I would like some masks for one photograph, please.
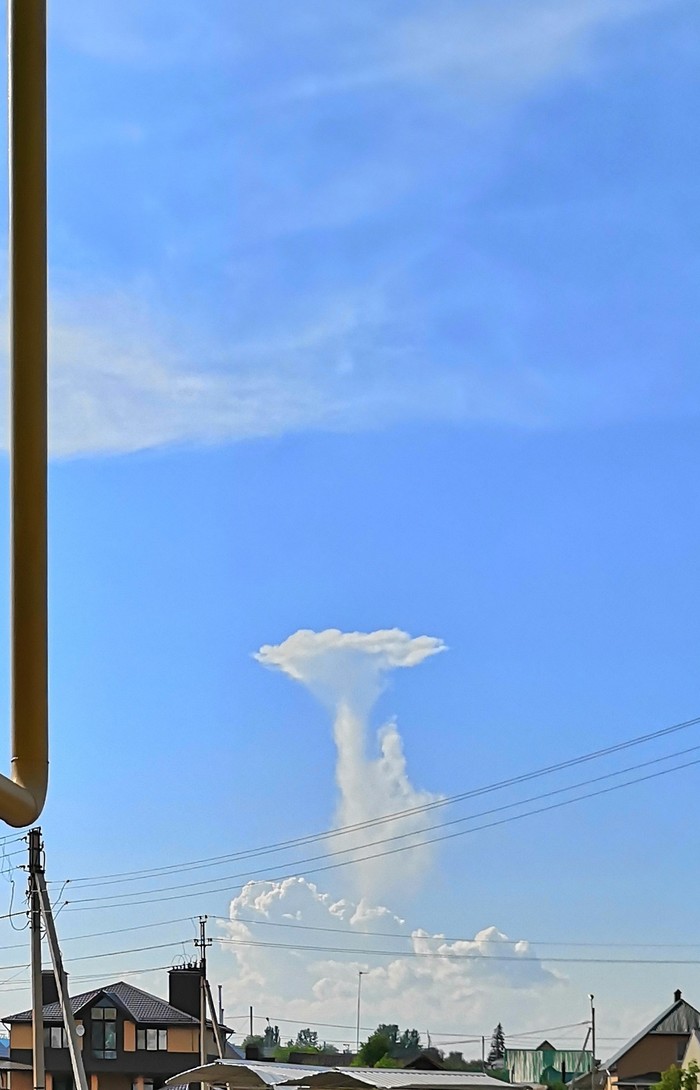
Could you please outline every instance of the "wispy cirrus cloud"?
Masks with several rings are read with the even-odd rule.
[[[397,4],[373,0],[244,5],[136,4],[105,2],[97,16],[81,5],[55,11],[55,31],[71,56],[79,54],[113,111],[89,111],[56,141],[67,157],[60,178],[85,176],[87,166],[122,172],[115,186],[69,187],[52,220],[64,270],[87,263],[109,285],[143,273],[156,288],[144,303],[139,289],[107,291],[101,300],[79,287],[54,291],[51,349],[52,448],[57,455],[119,453],[172,444],[226,443],[309,430],[358,431],[417,421],[537,428],[587,426],[644,415],[697,413],[700,403],[697,373],[685,363],[694,342],[692,259],[678,242],[674,203],[652,177],[649,190],[664,207],[649,209],[646,191],[633,204],[622,186],[614,195],[589,188],[585,168],[597,171],[596,150],[567,145],[575,126],[556,114],[556,94],[521,143],[504,134],[497,118],[611,59],[606,34],[659,8],[657,0],[440,0]],[[184,66],[192,39],[212,64],[206,99],[161,100],[176,93],[159,69]],[[624,136],[624,125],[604,103],[607,127]],[[640,224],[659,235],[639,254]],[[138,69],[138,94],[124,94],[128,72]],[[204,117],[208,118],[205,145],[196,144]],[[495,122],[474,132],[475,117]],[[189,319],[191,298],[204,301]],[[616,68],[614,86],[626,85]]]
[[[171,445],[224,444],[309,431],[356,432],[385,428],[403,422],[438,421],[540,430],[566,426],[589,426],[651,413],[676,415],[698,411],[700,396],[692,373],[671,383],[665,366],[632,372],[624,368],[564,368],[556,361],[535,366],[526,361],[495,362],[467,344],[461,354],[441,353],[417,334],[415,344],[402,347],[400,323],[389,314],[366,316],[359,300],[331,303],[317,321],[224,345],[160,320],[120,297],[89,317],[82,308],[55,306],[50,332],[50,439],[53,456],[112,455]],[[0,420],[6,420],[6,382],[0,386]],[[0,442],[7,443],[7,428],[0,426]]]
[[[660,0],[573,0],[564,5],[554,0],[474,0],[466,5],[458,0],[437,0],[433,4],[407,3],[399,10],[379,5],[358,5],[331,65],[318,58],[318,67],[286,85],[288,97],[302,99],[331,94],[359,93],[389,86],[450,88],[462,98],[466,92],[478,100],[484,96],[509,97],[536,90],[549,81],[580,75],[595,61],[590,49],[600,34],[627,20],[641,18],[660,4]],[[328,10],[296,32],[311,42],[331,14]],[[364,37],[363,49],[355,48],[360,32]]]

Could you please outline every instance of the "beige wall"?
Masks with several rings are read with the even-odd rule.
[[[188,1053],[199,1053],[199,1032],[197,1027],[178,1026],[168,1028],[167,1044],[169,1052]]]
[[[90,1089],[92,1090],[131,1090],[132,1085],[132,1081],[131,1077],[123,1074],[104,1072],[106,1073],[100,1073],[98,1077],[94,1075],[90,1078],[98,1080],[98,1085]]]
[[[135,1051],[136,1047],[135,1023],[125,1020],[123,1024],[123,1047],[124,1051],[131,1052]]]
[[[687,1048],[683,1060],[682,1067],[687,1067],[693,1061],[700,1065],[700,1040],[695,1032],[690,1035],[690,1036]]]
[[[10,1083],[12,1090],[32,1090],[32,1072],[16,1071],[12,1071],[10,1078]]]
[[[627,1077],[653,1071],[662,1072],[675,1063],[680,1063],[678,1052],[679,1045],[685,1047],[688,1039],[687,1035],[648,1034],[628,1051],[617,1063],[615,1072],[619,1080],[623,1080]]]
[[[33,1047],[32,1034],[32,1024],[17,1023],[10,1026],[10,1047],[13,1049],[30,1049]]]

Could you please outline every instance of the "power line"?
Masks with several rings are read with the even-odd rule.
[[[62,937],[61,941],[62,943],[98,937],[103,937],[157,927],[163,927],[178,923],[190,921],[192,917],[187,916],[164,921],[159,921],[135,925],[129,927]],[[3,946],[0,946],[0,951],[15,949],[25,949],[26,943]]]
[[[173,966],[169,964],[165,964],[138,969],[120,970],[120,977],[139,975],[143,975],[154,972],[169,970]],[[76,982],[88,983],[88,982],[104,980],[104,974],[75,975],[71,974],[71,983]],[[26,991],[28,987],[28,982],[23,984],[11,985],[2,989],[9,991]],[[20,968],[29,969],[29,965],[25,965]]]
[[[352,935],[359,938],[384,938],[409,939],[413,937],[413,932],[371,931],[359,931],[355,929],[320,925],[308,925],[286,921],[278,921],[225,916],[209,913],[211,919],[229,923],[241,923],[247,926],[261,926],[323,933]],[[544,940],[534,938],[525,940],[533,947],[576,948],[662,949],[683,949],[700,948],[700,942],[628,942],[608,941]],[[109,936],[183,923],[193,920],[191,915],[101,931],[62,936],[62,943]],[[434,940],[438,938],[443,942],[469,942],[481,945],[510,946],[521,940],[506,938],[480,938],[463,934],[458,936],[430,935],[424,936]],[[25,949],[25,942],[0,946],[0,951]],[[341,1026],[340,1028],[356,1029],[355,1026]],[[520,1036],[510,1032],[509,1037]],[[535,1030],[530,1033],[545,1032]],[[215,936],[215,942],[220,940]]]
[[[614,785],[494,821],[485,823],[466,829],[377,852],[306,869],[306,873],[319,873],[378,858],[382,858],[420,847],[496,827],[570,805],[590,798],[597,797],[643,782],[686,769],[700,763],[700,758]],[[229,885],[212,887],[204,890],[192,890],[192,886],[206,883],[181,883],[173,886],[141,891],[143,897],[122,902],[122,898],[131,897],[131,894],[110,894],[94,897],[82,898],[76,907],[73,901],[66,899],[65,903],[75,911],[84,911],[90,908],[107,908],[120,907],[120,902],[131,905],[150,904],[155,897],[161,902],[229,891]],[[531,798],[483,812],[484,815],[554,796],[583,785],[583,783],[553,790]],[[287,865],[298,867],[307,863],[359,850],[355,848],[295,861]],[[233,880],[250,878],[266,871],[259,869],[254,871],[240,872],[216,880],[229,883]],[[614,773],[610,773],[582,783],[597,782],[625,772],[670,758],[664,757]],[[299,875],[297,870],[267,878],[269,882]],[[163,896],[163,893],[187,888],[188,893]],[[111,903],[105,904],[93,903],[106,900]],[[392,840],[402,837],[386,838]]]
[[[161,867],[92,876],[85,876],[70,880],[75,884],[115,884],[122,881],[132,881],[194,869],[199,869],[239,859],[256,857],[307,844],[356,832],[446,806],[532,780],[613,754],[687,729],[700,723],[700,716],[695,718],[563,761],[461,793],[433,800],[427,803],[338,828],[289,840],[269,844],[253,849]]]
[[[489,963],[493,961],[517,962],[521,964],[556,963],[642,965],[700,965],[700,958],[690,959],[673,959],[663,958],[655,959],[595,957],[577,957],[552,955],[538,956],[509,955],[491,954],[487,956],[480,954],[468,954],[445,951],[401,951],[354,947],[344,947],[320,945],[301,945],[294,943],[277,943],[252,940],[221,939],[217,941],[235,946],[317,952],[386,957],[400,959],[428,959],[458,961],[476,961]]]
[[[413,937],[413,933],[382,931],[359,931],[355,929],[320,925],[307,925],[290,922],[215,915],[210,913],[209,918],[217,920],[254,926],[275,927],[316,932],[324,932],[334,934],[348,934],[363,938],[369,937],[394,938],[400,939]],[[526,940],[531,946],[546,946],[560,948],[620,948],[631,949],[662,948],[679,949],[700,948],[700,942],[676,943],[659,943],[605,942],[557,940],[539,940],[534,938]],[[477,942],[482,945],[513,945],[518,940],[507,938],[478,938],[474,936],[434,936],[427,936],[433,938],[439,937],[443,942]]]

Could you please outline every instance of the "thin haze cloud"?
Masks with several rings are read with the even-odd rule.
[[[336,822],[339,826],[352,825],[391,813],[418,807],[440,797],[414,786],[409,778],[401,736],[394,721],[384,724],[376,734],[378,756],[368,754],[368,717],[389,673],[394,669],[415,667],[430,657],[445,650],[444,641],[432,636],[413,637],[398,629],[379,630],[371,633],[349,632],[330,629],[322,632],[301,629],[277,646],[265,645],[254,656],[261,664],[279,670],[304,685],[332,711],[334,736],[337,749],[336,778],[339,794]],[[397,875],[414,874],[429,861],[431,849],[416,835],[416,849],[403,859],[398,873],[383,860],[363,860],[352,869],[359,879],[362,895],[380,893],[397,884]],[[392,822],[392,833],[405,834],[421,827],[421,814]],[[363,848],[372,843],[372,834],[359,832],[343,838],[343,847]]]

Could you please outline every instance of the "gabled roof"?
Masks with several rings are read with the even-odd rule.
[[[176,1008],[162,999],[124,982],[120,981],[102,988],[93,990],[70,997],[71,1008],[76,1015],[103,997],[111,1000],[119,1007],[136,1023],[165,1026],[169,1025],[198,1024],[198,1019]],[[43,1017],[47,1023],[63,1021],[59,1002],[46,1004],[43,1008]],[[31,1023],[31,1010],[27,1010],[3,1019],[7,1023]]]
[[[607,1070],[611,1070],[614,1066],[631,1048],[648,1035],[667,1034],[681,1036],[688,1036],[696,1029],[700,1028],[700,1012],[680,997],[680,992],[677,999],[658,1016],[629,1041],[603,1065]]]

